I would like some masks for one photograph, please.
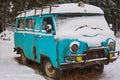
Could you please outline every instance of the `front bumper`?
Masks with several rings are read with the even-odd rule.
[[[92,65],[98,64],[102,64],[106,65],[115,61],[119,56],[119,51],[111,51],[113,52],[108,52],[110,53],[114,53],[114,57],[110,58],[110,56],[109,58],[110,54],[107,56],[109,57],[99,58],[94,59],[84,60],[80,62],[72,61],[67,61],[65,57],[65,63],[61,63],[60,66],[62,69],[66,69],[77,68],[83,68],[88,67]],[[78,55],[81,56],[86,56],[84,55]],[[104,49],[105,49],[105,48],[104,47]]]

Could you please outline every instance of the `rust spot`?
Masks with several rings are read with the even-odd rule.
[[[34,59],[35,61],[37,57],[36,54],[36,50],[35,45],[33,48]]]

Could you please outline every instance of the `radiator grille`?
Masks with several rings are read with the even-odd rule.
[[[91,59],[102,58],[106,57],[104,49],[100,49],[98,50],[89,50],[83,53],[84,54],[86,54],[86,56],[83,56],[83,60],[87,60]]]

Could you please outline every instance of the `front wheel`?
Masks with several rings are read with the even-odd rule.
[[[99,72],[103,72],[104,70],[104,65],[102,64],[98,64],[95,66],[96,68]]]
[[[56,76],[56,69],[54,68],[53,67],[50,61],[49,60],[45,60],[47,61],[44,61],[44,71],[47,76],[51,78],[55,78]]]

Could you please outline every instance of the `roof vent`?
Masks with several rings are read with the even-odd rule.
[[[81,0],[78,4],[79,7],[84,7],[84,4]]]

